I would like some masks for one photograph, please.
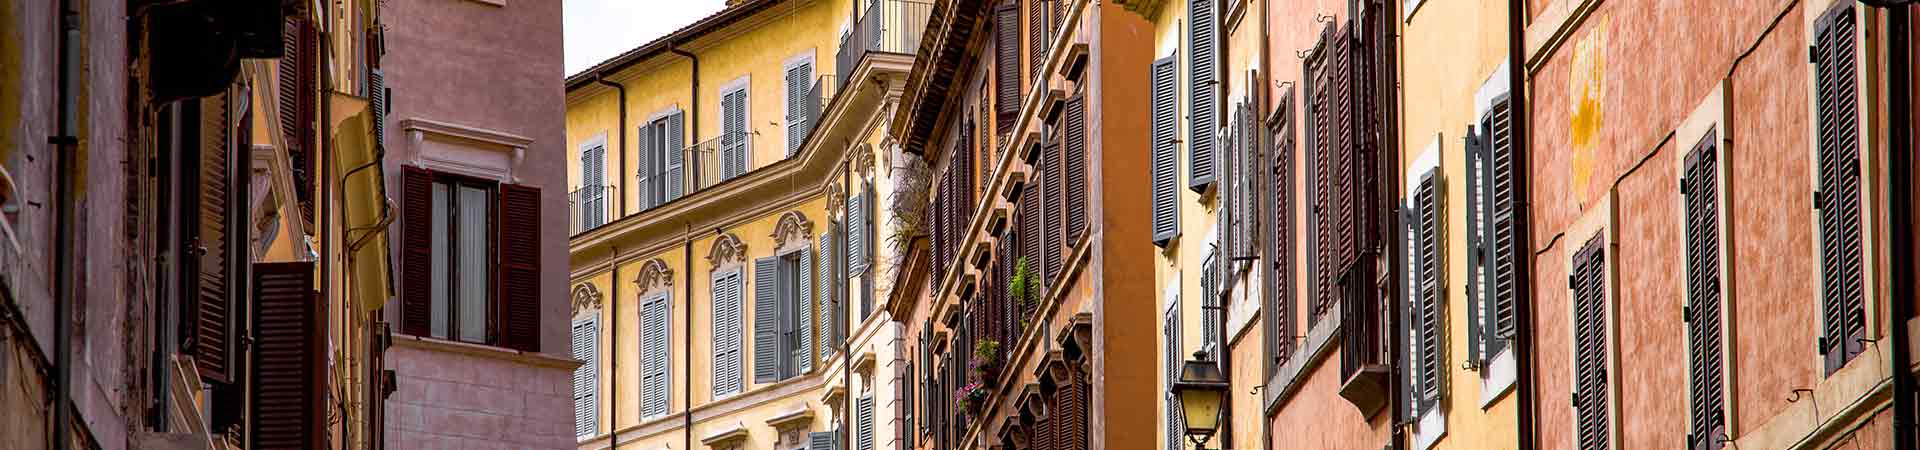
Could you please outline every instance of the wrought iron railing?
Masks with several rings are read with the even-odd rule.
[[[568,197],[571,234],[577,234],[600,226],[614,219],[614,203],[617,199],[617,186],[599,185],[590,185],[577,188],[569,193]]]
[[[916,54],[933,5],[929,0],[867,0],[860,14],[842,37],[836,61],[839,81],[843,83],[849,81],[851,73],[868,53],[877,52],[904,54]]]

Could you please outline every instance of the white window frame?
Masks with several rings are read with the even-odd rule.
[[[1442,306],[1440,333],[1441,347],[1450,347],[1452,341],[1445,331],[1451,329],[1450,314],[1452,290],[1445,287],[1453,269],[1445,264],[1452,240],[1448,222],[1451,212],[1445,205],[1449,185],[1441,164],[1443,144],[1442,135],[1436,134],[1432,142],[1414,158],[1403,174],[1402,208],[1408,211],[1415,211],[1414,194],[1423,179],[1430,172],[1436,176],[1436,195],[1441,197],[1439,212],[1440,230],[1439,249],[1441,264],[1438,270],[1442,286],[1440,298],[1446,304]],[[1413,449],[1428,450],[1447,434],[1446,416],[1448,401],[1442,400],[1426,413],[1414,418]],[[1442,399],[1453,396],[1445,390],[1451,389],[1452,365],[1443,360],[1439,395]],[[1417,271],[1408,267],[1406,299],[1412,300],[1419,288]],[[1409,354],[1417,361],[1417,347],[1407,342]],[[1412,224],[1408,224],[1402,240],[1412,236]],[[1414,251],[1414,242],[1408,242],[1408,252]],[[1413,323],[1403,325],[1417,329]],[[1418,336],[1410,331],[1408,336]],[[1413,263],[1409,256],[1407,264]]]
[[[1493,404],[1515,388],[1517,379],[1517,363],[1513,345],[1508,345],[1497,354],[1482,355],[1484,361],[1480,370],[1481,396],[1478,404],[1483,410],[1491,408]],[[1478,120],[1497,105],[1493,103],[1511,92],[1510,71],[1510,61],[1503,61],[1488,77],[1474,95],[1474,111],[1469,120],[1477,126]],[[1468,307],[1485,308],[1484,301],[1491,298],[1490,286],[1480,286],[1478,298],[1472,299],[1473,304]],[[1482,334],[1491,335],[1494,330],[1482,330]],[[1476,130],[1482,135],[1486,135],[1490,130]],[[1492,271],[1491,262],[1487,262],[1486,271]],[[1466,211],[1470,217],[1478,214],[1473,211]],[[1491,309],[1485,309],[1482,314],[1492,314]],[[1481,224],[1485,228],[1493,224]],[[1483,184],[1492,180],[1481,180]],[[1481,205],[1483,209],[1491,205]],[[1474,216],[1467,220],[1477,220]]]

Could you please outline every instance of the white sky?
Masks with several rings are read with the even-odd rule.
[[[570,76],[595,64],[656,39],[724,8],[725,0],[564,0],[563,11],[565,73]]]

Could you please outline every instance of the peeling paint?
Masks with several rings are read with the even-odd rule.
[[[1576,199],[1587,198],[1587,190],[1595,165],[1594,152],[1604,118],[1602,103],[1605,98],[1605,50],[1608,39],[1609,20],[1599,17],[1594,24],[1594,30],[1579,41],[1573,49],[1571,73],[1568,86],[1571,110],[1569,114],[1569,147],[1571,151],[1570,186]]]

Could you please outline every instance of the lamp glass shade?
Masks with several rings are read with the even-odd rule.
[[[1218,428],[1222,398],[1222,392],[1210,389],[1186,389],[1179,393],[1179,399],[1182,405],[1187,435],[1212,435]]]

